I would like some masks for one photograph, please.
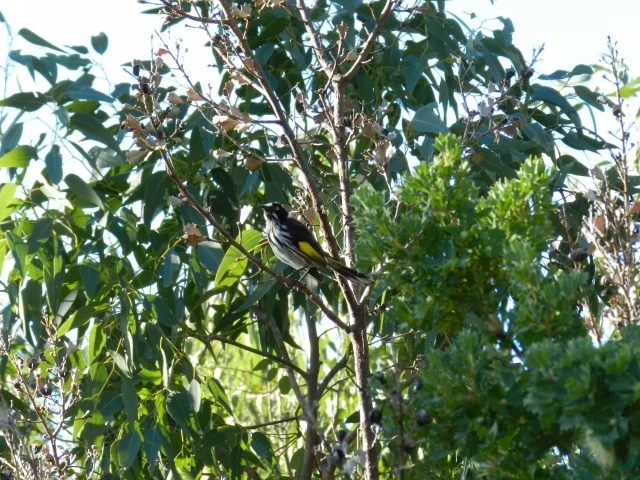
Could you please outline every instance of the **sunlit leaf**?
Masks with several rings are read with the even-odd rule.
[[[19,146],[0,157],[0,168],[26,168],[31,160],[37,158],[37,151],[34,147],[28,146]]]
[[[226,252],[224,257],[217,271],[215,279],[215,287],[220,288],[231,287],[241,278],[247,266],[248,262],[247,257],[232,245]],[[256,230],[242,231],[236,240],[246,249],[251,252],[262,241],[263,237],[262,233]]]
[[[17,188],[17,185],[13,183],[6,183],[0,187],[0,222],[5,219],[14,212],[22,206],[22,201],[16,198],[15,196]]]

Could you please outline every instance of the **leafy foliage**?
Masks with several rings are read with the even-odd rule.
[[[91,37],[90,46],[59,47],[26,28],[17,33],[29,48],[10,52],[8,67],[29,73],[36,87],[2,98],[0,165],[6,180],[0,188],[0,265],[2,269],[1,396],[2,458],[20,478],[333,478],[339,475],[360,478],[620,478],[638,475],[637,418],[638,346],[634,305],[629,305],[618,328],[620,299],[635,296],[634,250],[617,256],[625,242],[633,246],[633,195],[639,183],[619,156],[598,177],[596,201],[565,194],[575,178],[593,173],[565,148],[591,153],[615,148],[586,125],[584,111],[610,111],[621,119],[622,99],[634,94],[637,82],[614,68],[618,103],[604,101],[588,80],[600,70],[584,65],[536,77],[533,66],[512,43],[513,24],[501,17],[495,30],[472,30],[447,12],[445,2],[319,2],[312,7],[279,1],[190,3],[165,0],[147,12],[163,19],[163,30],[180,28],[185,21],[200,26],[217,77],[197,78],[183,68],[184,49],[169,44],[130,65],[131,82],[106,87],[95,72],[110,43],[103,33]],[[360,291],[341,280],[306,278],[277,264],[262,240],[263,219],[253,207],[272,200],[290,204],[324,242],[327,252],[376,275],[376,287]],[[594,241],[582,229],[595,210],[609,221]],[[604,344],[604,320],[615,325],[613,339]],[[52,128],[31,135],[36,116]],[[622,273],[614,268],[620,257],[629,268]],[[599,268],[593,260],[594,245],[601,249]]]

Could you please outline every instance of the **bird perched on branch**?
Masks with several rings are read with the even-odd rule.
[[[260,205],[264,212],[264,216],[266,220],[266,235],[269,243],[275,255],[283,262],[298,270],[308,268],[317,268],[324,271],[329,270],[356,284],[363,285],[369,285],[373,283],[370,277],[347,266],[324,251],[309,229],[301,222],[291,216],[284,206],[276,202]]]

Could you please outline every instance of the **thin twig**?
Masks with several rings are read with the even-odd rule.
[[[380,33],[382,27],[391,14],[398,0],[387,0],[383,8],[375,26],[366,39],[359,54],[354,62],[346,73],[340,76],[339,81],[342,85],[346,85],[355,75],[363,64],[367,59]]]
[[[181,181],[176,171],[168,152],[164,149],[160,149],[160,153],[165,162],[169,176],[179,190],[184,199],[213,226],[216,231],[230,244],[240,251],[244,256],[261,270],[270,275],[285,285],[302,293],[321,309],[328,319],[345,331],[350,331],[350,327],[340,320],[336,313],[325,304],[320,297],[315,294],[307,287],[301,283],[287,277],[267,266],[258,258],[250,252],[241,244],[225,229],[218,222],[212,214],[199,203]]]
[[[319,217],[324,237],[328,245],[329,252],[334,258],[339,258],[339,247],[332,230],[330,222],[321,200],[320,193],[313,174],[295,134],[290,125],[286,114],[277,94],[276,94],[268,80],[261,63],[257,59],[253,51],[239,27],[231,11],[230,5],[224,0],[218,1],[224,13],[224,22],[231,30],[239,44],[240,48],[247,59],[251,61],[254,73],[267,101],[276,117],[279,121],[285,137],[291,149],[297,165],[301,172],[313,205]]]
[[[208,343],[214,340],[222,343],[227,344],[274,361],[284,366],[291,368],[304,378],[307,379],[307,373],[299,367],[293,363],[289,363],[284,359],[275,355],[259,350],[226,337],[215,334],[208,334],[204,340]]]

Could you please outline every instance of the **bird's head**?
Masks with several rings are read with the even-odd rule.
[[[281,204],[276,202],[271,203],[267,203],[259,206],[264,210],[264,215],[266,220],[281,222],[285,221],[289,217],[289,212]]]

